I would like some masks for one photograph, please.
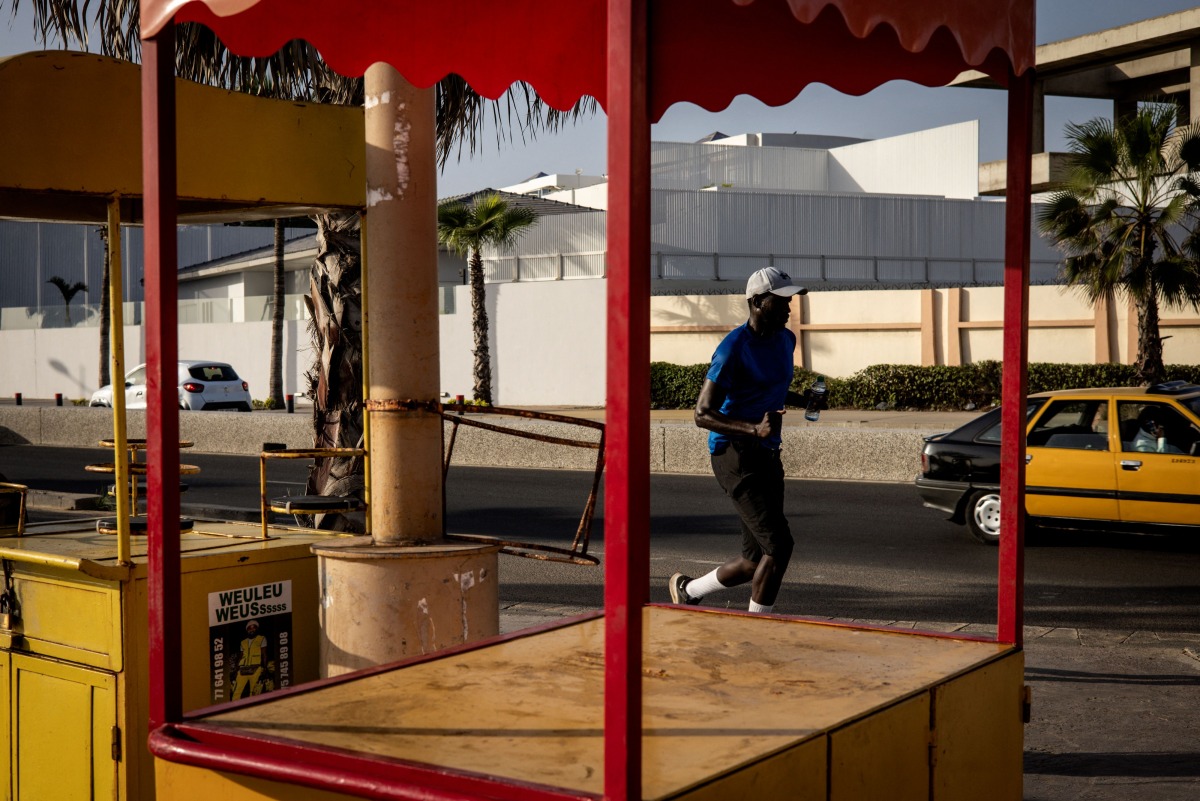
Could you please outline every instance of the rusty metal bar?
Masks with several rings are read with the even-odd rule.
[[[528,419],[569,424],[601,430],[605,430],[605,423],[588,419],[541,411],[520,409],[509,407],[487,406],[477,406],[469,404],[439,404],[442,413],[457,413],[461,414],[466,412],[520,417]]]
[[[575,564],[586,566],[597,566],[600,562],[596,557],[577,552],[574,548],[566,549],[548,545],[510,541],[484,535],[462,534],[447,534],[447,539],[500,545],[503,553],[546,561]]]
[[[262,451],[261,458],[267,459],[292,459],[315,458],[338,456],[366,456],[366,450],[358,448],[332,448],[324,449],[319,448],[315,449],[290,449],[274,451]]]
[[[501,546],[501,552],[514,556],[589,566],[599,565],[599,559],[587,554],[593,520],[604,467],[605,423],[552,413],[501,407],[456,404],[437,404],[437,411],[452,427],[443,465],[443,506],[445,502],[445,481],[451,462],[459,426],[463,425],[550,444],[593,449],[597,451],[597,459],[590,491],[570,549],[547,545],[505,540],[484,535],[456,534],[444,534],[449,539],[489,543]],[[600,431],[600,439],[595,442],[551,436],[469,419],[463,416],[468,409],[475,413],[518,417],[531,420],[576,425]],[[378,401],[381,405],[388,404],[389,410],[412,409],[431,405],[413,401]]]
[[[260,510],[262,539],[269,539],[268,530],[268,512],[273,511],[288,514],[287,510],[279,510],[267,497],[266,465],[269,459],[302,459],[338,456],[357,456],[366,457],[368,450],[359,448],[311,448],[307,449],[282,449],[264,450],[260,452]],[[345,511],[355,511],[366,506],[365,502],[360,503],[356,499],[354,508],[350,508],[351,504],[347,503]],[[335,512],[339,510],[329,509],[320,512]]]
[[[568,439],[530,432],[523,431],[519,429],[496,425],[468,419],[455,419],[453,421],[456,427],[460,424],[551,444],[592,449],[597,449],[599,446],[598,442]]]

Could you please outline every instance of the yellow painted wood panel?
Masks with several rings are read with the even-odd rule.
[[[133,538],[134,569],[115,567],[116,539],[74,522],[34,537],[6,540],[2,555],[13,564],[25,631],[24,654],[0,650],[0,699],[5,702],[0,740],[0,772],[9,779],[0,785],[0,801],[31,798],[64,801],[118,798],[143,801],[154,799],[154,765],[147,748],[148,678],[146,550],[144,537]],[[209,592],[292,580],[293,635],[289,653],[296,683],[317,678],[317,578],[311,543],[331,540],[328,536],[273,526],[269,540],[261,540],[258,525],[200,522],[196,530],[181,537],[184,608],[184,711],[209,706],[210,666],[207,596]],[[111,759],[112,726],[120,726],[123,758],[119,763]],[[89,770],[81,743],[92,743],[95,758]],[[21,795],[10,796],[10,787],[20,780],[25,783]],[[90,670],[97,662],[116,672]],[[55,780],[53,794],[44,782]]]
[[[104,220],[103,198],[115,191],[125,197],[140,197],[142,191],[140,125],[140,66],[91,53],[42,51],[0,59],[0,107],[23,124],[0,127],[0,150],[6,157],[0,163],[0,210],[23,211],[19,201],[39,202],[38,196],[55,192],[36,209],[40,214],[61,219]],[[178,152],[178,191],[181,199],[204,199],[226,205],[317,207],[360,207],[365,203],[363,108],[266,99],[177,79]],[[102,200],[84,209],[78,205],[79,196],[99,196]],[[68,153],[89,153],[88,158],[63,158]],[[122,220],[130,221],[127,207]]]
[[[24,639],[21,648],[27,651],[86,665],[120,671],[123,664],[120,644],[121,628],[118,583],[87,579],[76,572],[18,564],[14,572],[14,588],[20,603],[19,622]]]
[[[874,630],[651,606],[646,611],[644,674],[644,791],[647,798],[665,798],[859,718],[1010,650],[1010,646]],[[595,793],[602,793],[603,661],[603,620],[593,620],[552,631],[205,718],[209,723],[266,735]]]
[[[12,801],[13,779],[12,763],[13,753],[12,724],[12,710],[11,659],[8,651],[0,650],[0,704],[4,704],[0,711],[0,775],[5,777],[0,786],[0,798],[4,801]]]
[[[824,801],[827,797],[827,767],[828,739],[822,736],[804,742],[779,754],[774,755],[678,796],[678,801],[729,801],[733,799],[753,799],[757,801],[771,801],[775,799],[793,801]]]
[[[12,658],[13,713],[15,717],[13,736],[16,744],[14,785],[16,801],[84,801],[113,798],[115,794],[118,764],[111,758],[112,728],[116,722],[115,677],[103,672],[64,664],[45,659],[14,654]]]
[[[155,759],[155,774],[159,798],[177,801],[275,801],[282,799],[289,801],[347,801],[358,797],[307,788],[290,784],[286,785],[253,778],[203,769]]]
[[[933,801],[973,801],[982,797],[980,788],[986,788],[986,797],[994,801],[1019,801],[1022,797],[1023,747],[1022,705],[1024,653],[1017,650],[1003,659],[957,678],[937,688],[934,693],[935,736],[933,786]]]
[[[886,708],[830,734],[830,801],[865,801],[869,799],[885,799],[889,801],[927,801],[929,784],[929,751],[930,703],[928,693],[922,693],[916,697]]]

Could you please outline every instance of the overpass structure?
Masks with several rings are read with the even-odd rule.
[[[1032,187],[1035,192],[1048,190],[1065,178],[1068,154],[1045,151],[1044,121],[1045,98],[1051,96],[1112,100],[1114,119],[1136,110],[1139,101],[1170,100],[1177,102],[1184,120],[1194,119],[1200,112],[1200,7],[1042,45],[1036,48],[1036,77],[1034,85]],[[980,195],[1006,195],[1006,172],[1004,160],[980,165]],[[976,70],[961,75],[949,85],[972,88],[1002,88],[996,80]]]

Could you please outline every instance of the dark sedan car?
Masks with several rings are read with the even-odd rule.
[[[1028,397],[1026,444],[1026,512],[1032,522],[1043,520],[1061,526],[1131,531],[1139,533],[1180,531],[1200,526],[1200,386],[1174,381],[1148,388],[1102,388],[1043,393]],[[1000,409],[994,409],[956,430],[926,438],[916,485],[924,505],[945,512],[954,523],[965,523],[976,538],[988,544],[998,543],[1000,526]]]

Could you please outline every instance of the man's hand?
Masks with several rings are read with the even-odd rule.
[[[798,407],[807,409],[812,399],[812,395],[811,388],[806,388],[800,396],[801,402],[796,404]],[[816,408],[819,410],[824,410],[828,409],[828,392],[824,396],[820,397]]]
[[[755,436],[760,439],[764,439],[779,435],[781,431],[783,410],[767,412],[761,421],[755,425],[754,430]]]

